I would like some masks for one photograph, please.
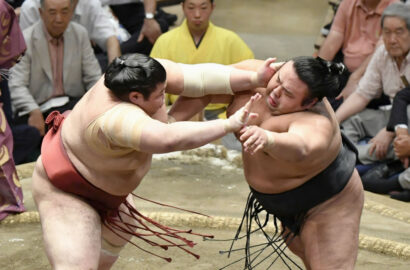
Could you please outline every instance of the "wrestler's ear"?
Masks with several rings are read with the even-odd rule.
[[[138,92],[134,91],[133,91],[128,94],[128,98],[130,102],[137,105],[141,105],[144,100],[144,98],[142,94]]]
[[[318,98],[314,98],[305,103],[303,107],[305,108],[303,109],[309,109],[313,107],[318,101]]]

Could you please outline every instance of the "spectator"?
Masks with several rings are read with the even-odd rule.
[[[387,7],[383,13],[381,21],[383,44],[375,52],[363,77],[360,81],[357,88],[353,94],[349,96],[336,112],[336,116],[344,129],[346,135],[356,143],[363,139],[370,137],[371,139],[368,144],[356,145],[359,151],[359,160],[364,164],[370,164],[375,162],[394,159],[394,154],[391,144],[394,137],[394,133],[385,129],[390,115],[390,110],[382,109],[375,110],[371,109],[366,109],[366,105],[374,98],[380,96],[382,92],[392,99],[395,97],[396,93],[405,87],[402,77],[410,78],[410,6],[399,2]]]
[[[103,5],[108,5],[121,24],[131,35],[129,39],[121,43],[121,51],[123,54],[130,53],[140,53],[148,55],[150,54],[152,47],[155,42],[160,35],[168,30],[169,26],[169,22],[164,15],[164,12],[156,12],[157,8],[156,0],[144,0],[143,2],[138,0],[100,0]]]
[[[86,29],[78,24],[70,21],[74,1],[66,0],[44,0],[40,9],[42,19],[23,32],[27,47],[26,53],[19,63],[12,70],[9,83],[12,103],[15,115],[15,124],[26,123],[37,128],[42,136],[44,134],[44,119],[51,110],[65,111],[72,108],[78,100],[99,78],[101,74],[100,68],[91,48]]]
[[[188,64],[205,63],[209,62],[229,65],[247,59],[254,58],[254,54],[240,37],[232,31],[216,26],[210,21],[210,17],[215,7],[214,0],[184,0],[182,3],[182,9],[186,18],[180,26],[160,36],[154,45],[150,57],[168,59],[176,62]],[[214,104],[208,106],[205,111],[205,116],[208,120],[217,118],[218,114],[223,113],[226,109],[226,104]],[[229,148],[240,148],[238,142],[231,146],[232,142],[230,138],[235,139],[230,133],[226,139]],[[170,96],[171,101],[175,102],[177,96]]]
[[[23,203],[23,195],[17,174],[14,161],[11,155],[13,151],[13,139],[10,127],[7,122],[2,106],[0,106],[0,146],[1,150],[0,165],[0,221],[12,213],[16,213],[25,211]],[[0,0],[0,56],[0,67],[1,73],[0,82],[7,76],[8,69],[16,63],[25,50],[26,46],[20,29],[18,25],[17,18],[12,7],[3,0]],[[1,96],[4,102],[3,92]]]
[[[389,4],[399,0],[343,0],[338,8],[329,33],[321,47],[318,56],[326,60],[339,60],[334,59],[337,53],[341,50],[343,54],[343,62],[352,74],[346,78],[347,84],[336,99],[347,98],[353,92],[364,73],[371,57],[378,43],[380,34],[380,20],[382,12]],[[341,100],[333,102],[332,106],[336,109],[340,104]]]
[[[85,27],[92,42],[102,70],[105,70],[106,66],[116,57],[121,56],[120,45],[116,35],[115,28],[107,12],[103,9],[99,0],[72,0],[74,12],[72,16],[72,21],[76,22]],[[40,19],[40,15],[39,11],[40,5],[40,0],[26,0],[21,7],[20,26],[23,31]]]
[[[410,169],[408,166],[408,162],[410,155],[410,138],[409,134],[404,134],[396,137],[394,141],[394,147],[395,153],[399,158],[403,160],[407,160],[406,170],[402,173],[388,181],[394,184],[398,183],[396,190],[389,190],[390,196],[391,198],[403,201],[410,202]]]
[[[406,87],[395,95],[389,121],[386,127],[387,131],[395,132],[394,147],[394,151],[396,155],[401,161],[406,170],[400,174],[396,174],[391,177],[381,174],[380,171],[384,171],[377,168],[372,169],[362,177],[364,188],[369,191],[385,194],[390,193],[392,198],[404,201],[410,201],[410,171],[409,167],[410,147],[410,139],[408,131],[408,112],[407,107],[410,102],[410,86],[406,78],[403,75],[403,81]]]
[[[1,88],[0,102],[10,128],[12,132],[13,142],[13,149],[12,153],[15,165],[34,161],[38,154],[36,150],[41,140],[40,132],[37,129],[26,124],[20,124],[18,125],[14,124],[12,113],[12,109],[8,84],[8,78],[10,65],[3,69],[2,77],[0,80],[0,90]],[[14,12],[17,17],[23,0],[5,0],[9,5],[14,8]],[[16,40],[12,40],[13,44],[17,44]],[[20,27],[18,27],[19,34],[21,32]],[[18,17],[15,21],[18,25]],[[15,49],[21,49],[18,45]],[[19,58],[23,55],[19,53]],[[21,35],[22,39],[24,40],[23,36]],[[23,42],[25,50],[25,41],[24,44]]]
[[[396,155],[403,163],[405,169],[402,173],[397,173],[389,177],[382,174],[378,171],[374,172],[373,169],[371,170],[362,177],[363,185],[366,190],[376,193],[385,194],[390,194],[391,198],[403,201],[408,202],[410,201],[410,170],[409,166],[410,148],[410,138],[406,128],[406,132],[398,132],[398,130],[404,131],[404,128],[396,129],[396,136],[393,143],[394,147],[394,151]]]

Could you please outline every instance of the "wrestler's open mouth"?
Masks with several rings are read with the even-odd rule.
[[[275,102],[275,100],[270,96],[268,96],[268,102],[270,106],[275,107],[277,106],[277,102]]]

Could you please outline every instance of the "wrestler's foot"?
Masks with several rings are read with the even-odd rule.
[[[410,190],[406,190],[399,192],[397,191],[389,193],[391,194],[390,197],[394,199],[406,202],[410,202]]]

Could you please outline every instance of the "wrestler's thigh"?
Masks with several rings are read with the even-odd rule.
[[[301,231],[300,237],[304,251],[304,260],[308,265],[310,269],[344,269],[342,270],[354,269],[355,262],[357,257],[360,219],[362,211],[364,199],[362,183],[356,170],[355,170],[350,181],[340,193],[327,201],[315,207],[308,212],[307,218]]]
[[[113,245],[116,246],[122,246],[126,244],[128,242],[123,238],[127,239],[131,239],[132,236],[129,234],[121,232],[115,229],[112,229],[116,232],[115,233],[113,232],[108,228],[104,225],[103,224],[102,231],[102,237],[107,241]],[[120,214],[122,221],[129,224],[137,225],[136,221],[133,218],[129,217],[130,213],[127,207],[123,204],[121,204],[120,207],[120,211],[123,211],[129,214],[127,215],[120,213]],[[129,204],[131,204],[135,209],[135,204],[133,198],[131,194],[127,196],[127,200]],[[117,221],[121,221],[117,218],[116,219]],[[120,238],[118,234],[122,236]],[[130,226],[129,230],[132,229]]]
[[[40,216],[46,252],[49,259],[54,269],[97,269],[100,251],[101,241],[101,227],[100,218],[97,212],[86,203],[74,195],[63,192],[52,185],[49,181],[46,175],[40,159],[37,163],[33,176],[33,196],[37,206]]]

